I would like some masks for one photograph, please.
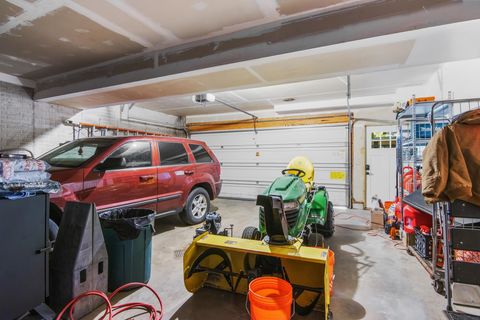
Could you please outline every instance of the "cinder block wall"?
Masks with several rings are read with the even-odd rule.
[[[65,120],[71,120],[75,122],[87,122],[91,123],[166,134],[178,136],[185,136],[182,131],[165,128],[149,124],[122,120],[120,114],[120,106],[116,106],[86,110],[75,109],[32,100],[32,90],[3,82],[0,82],[0,149],[4,149],[22,147],[31,150],[36,157],[62,143],[72,140],[73,136],[72,127],[63,125]],[[129,114],[136,119],[165,124],[176,127],[183,127],[184,119],[148,110],[133,108]],[[86,136],[86,131],[82,131],[80,136]]]

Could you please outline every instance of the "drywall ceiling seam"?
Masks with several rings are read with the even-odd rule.
[[[268,83],[268,81],[262,77],[262,76],[249,66],[246,66],[245,69],[246,69],[259,80],[264,83]]]
[[[35,82],[31,80],[22,78],[20,77],[13,76],[5,73],[0,72],[0,81],[12,84],[30,88],[35,88],[36,86]]]
[[[33,4],[27,1],[23,0],[5,0],[8,2],[14,5],[23,9],[24,10],[31,10],[35,8]]]
[[[63,6],[63,1],[57,0],[40,0],[32,5],[34,9],[30,10],[26,10],[21,14],[14,18],[10,20],[6,23],[0,26],[0,34],[6,33],[10,31],[18,26],[25,25],[29,25],[31,21],[41,17]]]
[[[422,34],[426,29],[420,30],[413,30],[392,34],[369,38],[350,41],[335,45],[329,45],[318,48],[312,48],[294,52],[279,54],[275,56],[266,57],[254,59],[247,61],[229,63],[227,68],[223,65],[212,67],[206,67],[192,71],[183,71],[176,74],[170,74],[161,78],[165,80],[170,79],[176,79],[190,75],[237,67],[244,67],[247,63],[251,65],[255,65],[266,61],[270,62],[288,58],[294,56],[303,56],[310,55],[314,53],[330,52],[346,48],[366,47],[378,42],[393,43],[397,42],[401,40],[412,39],[415,35]],[[152,77],[153,78],[132,81],[132,78],[128,78],[131,83],[111,83],[109,87],[98,87],[93,89],[80,86],[79,91],[75,92],[49,92],[50,89],[44,89],[40,95],[36,97],[46,101],[62,98],[73,97],[83,95],[88,91],[90,94],[98,92],[102,92],[111,90],[157,82],[160,77]],[[155,51],[120,58],[88,67],[79,69],[42,79],[42,81],[49,81],[56,78],[60,79],[75,73],[104,65],[108,65],[136,57],[166,53],[171,54],[179,51],[186,50],[195,44],[190,44],[190,46],[179,46],[171,48],[167,50]],[[443,30],[447,26],[435,26],[435,30]],[[221,41],[225,37],[221,37],[216,41]],[[382,67],[376,71],[384,70]],[[257,27],[256,32],[260,32]],[[128,77],[132,76],[129,73]]]
[[[272,17],[280,17],[280,15],[277,9],[278,8],[278,4],[276,0],[256,0],[257,5],[260,10],[264,16],[269,18]]]
[[[346,78],[342,77],[336,77],[337,81],[338,80],[345,85],[347,85],[347,81]]]
[[[137,43],[147,48],[153,46],[153,44],[147,40],[139,36],[128,31],[104,17],[99,15],[98,14],[75,2],[70,0],[65,0],[65,6],[84,16],[93,21],[108,29],[125,37],[132,41]]]
[[[339,50],[354,49],[371,46],[380,42],[386,44],[399,42],[405,40],[413,39],[415,34],[419,32],[424,32],[425,28],[421,30],[414,30],[393,34],[356,40],[330,45],[314,48],[306,49],[298,51],[279,54],[274,56],[263,57],[250,60],[231,63],[227,67],[224,65],[199,69],[192,71],[184,72],[185,75],[196,74],[211,71],[221,71],[226,69],[242,67],[240,68],[251,67],[266,63],[284,60],[297,57],[305,57],[318,54],[334,52]],[[112,64],[119,63],[140,57],[145,57],[159,55],[172,54],[176,52],[180,52],[191,49],[193,45],[201,46],[212,42],[204,42],[200,41],[193,43],[183,44],[161,50],[155,49],[152,50],[113,59],[103,62],[54,75],[40,79],[43,81],[49,81],[56,78],[63,78],[76,73]],[[157,82],[159,80],[155,78],[137,81],[135,85],[143,85]],[[215,41],[220,43],[226,39],[223,35],[221,39]],[[111,88],[123,88],[121,84]],[[169,78],[175,79],[179,78],[174,76]],[[434,28],[440,28],[439,26]]]
[[[147,17],[141,13],[134,7],[130,5],[122,0],[107,0],[110,4],[114,6],[131,17],[140,22],[152,30],[166,39],[167,43],[176,43],[181,41],[172,31],[168,29],[163,27],[154,21]]]
[[[243,97],[239,94],[234,91],[226,91],[226,93],[228,93],[245,102],[249,102],[249,100]]]

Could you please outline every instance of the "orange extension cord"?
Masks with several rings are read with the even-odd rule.
[[[65,313],[70,309],[69,314],[69,319],[74,320],[73,313],[75,304],[83,298],[90,296],[97,296],[101,298],[105,301],[106,307],[104,314],[99,320],[103,320],[108,315],[108,320],[112,320],[116,316],[128,310],[137,309],[143,309],[148,314],[150,314],[149,320],[161,320],[163,316],[163,304],[161,299],[155,290],[143,283],[132,282],[124,285],[118,288],[108,296],[104,293],[100,291],[89,291],[79,295],[70,301],[61,311],[56,318],[56,320],[60,320]],[[112,298],[119,292],[129,287],[147,287],[155,296],[159,303],[160,309],[156,309],[155,306],[149,304],[136,302],[114,305],[111,302]]]

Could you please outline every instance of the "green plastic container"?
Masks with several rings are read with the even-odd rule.
[[[106,244],[109,260],[108,269],[108,289],[110,292],[127,283],[134,282],[139,282],[146,283],[150,280],[151,272],[152,240],[153,228],[150,226],[144,230],[141,230],[139,235],[136,239],[128,240],[121,240],[115,230],[110,228],[103,228],[103,232]]]

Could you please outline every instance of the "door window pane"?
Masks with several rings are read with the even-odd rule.
[[[147,167],[152,165],[151,156],[151,147],[150,142],[146,141],[135,141],[133,142],[129,142],[123,145],[111,154],[107,159],[115,159],[119,160],[116,168],[108,168],[111,169],[121,169],[128,168]]]
[[[396,146],[396,140],[397,132],[372,132],[371,135],[371,147],[374,148],[395,148]]]
[[[213,160],[204,148],[200,145],[189,144],[191,150],[197,163],[209,163],[213,162]]]
[[[159,142],[158,145],[159,149],[160,161],[160,165],[169,165],[188,164],[189,162],[187,153],[185,148],[182,143],[163,142]]]

